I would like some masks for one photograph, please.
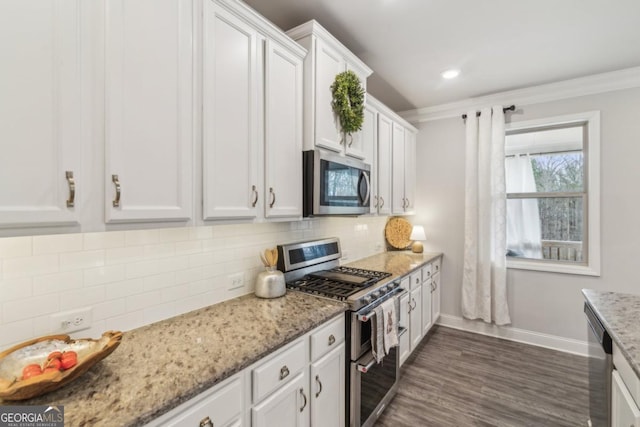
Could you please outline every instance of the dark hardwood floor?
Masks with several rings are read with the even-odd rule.
[[[556,351],[439,326],[435,326],[403,366],[398,394],[375,425],[376,427],[501,426],[538,426],[543,427],[586,426],[588,417],[587,358]]]

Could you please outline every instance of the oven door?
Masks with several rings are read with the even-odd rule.
[[[350,363],[351,388],[350,393],[350,426],[372,426],[396,393],[398,385],[399,367],[399,358],[398,347],[393,347],[381,362],[377,364],[371,352],[366,353],[357,361]]]

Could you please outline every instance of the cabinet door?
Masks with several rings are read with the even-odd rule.
[[[2,61],[0,68],[0,136],[3,146],[0,162],[0,226],[73,224],[78,222],[77,212],[84,183],[80,174],[81,138],[81,126],[88,117],[83,117],[81,107],[80,0],[3,0],[0,4],[0,54]],[[65,171],[73,172],[77,188],[74,208],[66,204],[71,194]]]
[[[276,391],[259,404],[252,409],[252,421],[251,425],[254,427],[300,427],[309,425],[309,399],[307,375],[303,372],[301,372],[287,384]]]
[[[377,166],[378,178],[377,182],[378,206],[378,213],[383,215],[386,214],[391,214],[391,207],[392,203],[391,194],[392,170],[392,148],[393,122],[387,117],[378,113],[378,135],[377,148],[378,152],[377,159]]]
[[[339,53],[328,46],[322,40],[316,39],[315,100],[315,145],[324,148],[339,152],[343,151],[343,139],[341,133],[339,122],[335,116],[332,107],[332,95],[330,87],[334,82],[336,75],[346,70],[345,61]]]
[[[259,112],[258,85],[262,67],[258,62],[256,30],[210,0],[205,0],[204,5],[203,112],[203,219],[232,218],[254,218],[258,211],[256,199],[259,192],[258,173],[258,116]]]
[[[419,287],[410,292],[411,307],[410,318],[410,324],[411,352],[415,349],[420,342],[422,337],[422,320],[421,316],[422,312],[422,287]]]
[[[405,128],[405,176],[404,181],[406,205],[405,212],[408,213],[413,213],[415,206],[416,171],[416,135],[411,131]]]
[[[401,297],[399,302],[400,310],[399,326],[406,329],[399,337],[400,364],[402,365],[409,355],[411,350],[410,341],[410,317],[411,307],[410,294],[407,292]]]
[[[440,315],[441,291],[441,286],[440,288],[441,280],[441,275],[439,274],[434,275],[432,280],[433,284],[432,301],[432,321],[434,324],[438,320]]]
[[[119,222],[153,220],[188,220],[191,216],[192,203],[193,87],[193,49],[192,45],[193,23],[192,1],[187,0],[106,0],[105,61],[105,152],[106,156],[105,177],[105,206],[107,222]]]
[[[374,144],[374,140],[371,139],[371,135],[367,135],[367,115],[371,116],[372,112],[375,117],[375,112],[365,104],[364,109],[363,128],[358,132],[346,137],[345,150],[346,155],[364,160],[367,163],[372,164],[373,160],[368,156],[370,144]],[[363,90],[366,90],[366,75],[362,74],[359,70],[352,68],[348,62],[346,65],[347,70],[353,71],[358,77]]]
[[[371,179],[371,194],[370,213],[377,213],[378,196],[377,189],[377,139],[377,111],[366,104],[364,110],[363,128],[358,134],[358,143],[361,148],[363,155],[363,160],[371,166],[370,181]]]
[[[265,182],[263,196],[266,217],[294,217],[302,215],[302,93],[303,64],[302,59],[292,54],[274,41],[266,40],[265,67]]]
[[[430,330],[433,324],[432,321],[432,297],[433,285],[432,280],[428,279],[422,283],[422,326],[423,336]]]
[[[332,426],[339,427],[344,426],[345,420],[345,346],[343,344],[316,362],[311,365],[311,426]]]
[[[640,410],[624,383],[617,370],[614,369],[612,373],[612,390],[611,427],[621,427],[640,426]]]
[[[406,205],[405,190],[405,128],[395,123],[393,125],[392,150],[392,214],[404,214]]]

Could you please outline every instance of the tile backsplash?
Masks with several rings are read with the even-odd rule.
[[[221,225],[143,230],[0,238],[0,350],[34,337],[65,332],[51,318],[52,314],[92,307],[91,328],[70,335],[80,337],[97,337],[107,330],[128,330],[252,292],[255,276],[263,268],[258,255],[264,249],[278,244],[307,239],[336,236],[340,237],[345,263],[384,250],[384,227],[387,217],[332,217],[291,222]],[[245,285],[234,289],[229,276],[242,273]]]

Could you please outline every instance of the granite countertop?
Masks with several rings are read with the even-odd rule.
[[[430,252],[426,252],[421,254],[417,254],[410,251],[391,251],[378,254],[356,261],[346,264],[347,266],[357,268],[389,272],[393,275],[389,277],[385,280],[391,281],[403,276],[416,269],[442,256],[442,253]]]
[[[74,382],[54,392],[22,402],[0,402],[0,404],[47,405],[64,405],[66,424],[72,426],[128,426],[145,424],[257,361],[268,354],[346,310],[346,304],[295,292],[288,292],[284,297],[273,299],[260,299],[251,294],[178,316],[124,333],[120,346],[108,357],[93,367]]]
[[[17,402],[0,402],[0,404],[47,405],[65,405],[65,420],[68,425],[115,426],[136,426],[145,424],[245,368],[272,352],[346,310],[346,304],[297,292],[288,292],[283,298],[261,299],[251,294],[178,316],[124,333],[120,346],[108,357],[97,364],[75,381],[59,390],[29,400]],[[391,272],[386,281],[394,280],[440,257],[441,253],[414,254],[408,250],[378,254],[346,264],[352,267]]]
[[[632,367],[638,377],[640,377],[640,325],[638,321],[640,318],[640,295],[636,295],[602,291],[583,289],[582,292],[587,300],[594,310],[616,344],[620,348],[621,352]]]

